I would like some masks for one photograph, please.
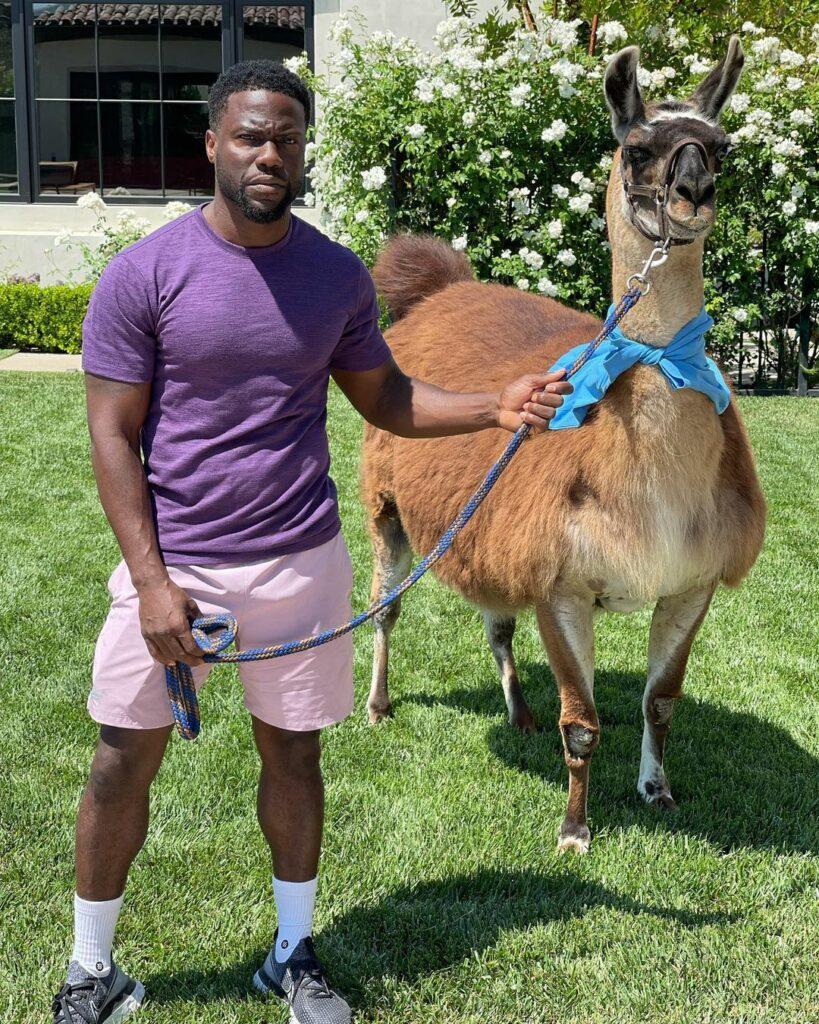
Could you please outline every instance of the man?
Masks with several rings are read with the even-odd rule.
[[[360,258],[289,212],[302,186],[310,98],[300,79],[273,62],[248,61],[226,70],[211,90],[206,150],[217,176],[214,199],[131,246],[109,263],[94,292],[84,324],[83,360],[93,467],[102,504],[124,556],[108,581],[113,603],[96,646],[88,710],[102,728],[77,821],[74,949],[65,984],[53,1001],[54,1021],[63,1024],[121,1019],[139,1006],[145,991],[112,961],[112,940],[130,866],[147,836],[149,787],[160,765],[173,723],[164,677],[165,665],[187,662],[200,688],[209,669],[189,630],[196,615],[228,610],[238,618],[241,647],[265,646],[334,627],[350,618],[351,564],[341,533],[325,431],[327,386],[331,375],[358,411],[372,423],[403,436],[438,436],[498,426],[514,431],[525,421],[542,430],[571,387],[556,374],[521,378],[499,394],[457,394],[408,378],[398,369],[378,328],[378,309],[372,280]],[[348,636],[310,652],[239,667],[261,764],[258,819],[272,853],[278,926],[268,958],[252,979],[257,990],[287,1000],[293,1020],[315,1024],[349,1021],[349,1006],[331,987],[310,939],[324,809],[318,731],[347,717],[353,705],[352,639]]]

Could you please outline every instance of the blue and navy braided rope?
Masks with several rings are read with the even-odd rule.
[[[224,613],[196,618],[191,627],[192,635],[203,652],[205,662],[230,663],[273,659],[319,647],[352,631],[392,604],[418,581],[451,547],[455,539],[471,519],[531,431],[531,426],[525,423],[516,432],[500,457],[491,468],[478,488],[432,549],[394,589],[342,626],[306,638],[269,647],[224,653],[236,637],[237,623],[233,616]],[[200,730],[199,706],[190,665],[179,662],[166,668],[167,688],[178,732],[184,739],[195,739]],[[642,291],[634,285],[624,295],[597,335],[568,369],[567,378],[577,372],[641,297]]]

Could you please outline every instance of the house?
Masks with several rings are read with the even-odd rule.
[[[45,258],[58,232],[66,228],[91,240],[92,212],[76,208],[76,198],[91,189],[101,192],[107,204],[126,206],[159,225],[166,204],[173,199],[192,204],[207,202],[213,190],[213,170],[204,153],[208,90],[222,69],[240,60],[254,58],[282,60],[306,51],[312,68],[324,73],[330,46],[327,34],[334,20],[352,8],[362,12],[372,30],[388,30],[430,45],[437,24],[448,15],[444,0],[305,0],[295,3],[246,3],[241,0],[224,0],[220,3],[35,3],[30,0],[0,1],[0,273],[40,273],[43,282],[60,278],[60,250]],[[317,224],[317,210],[296,203],[297,213]]]

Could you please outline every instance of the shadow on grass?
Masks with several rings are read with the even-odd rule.
[[[686,695],[678,702],[667,744],[665,767],[679,810],[671,814],[646,806],[636,792],[642,730],[641,699],[646,677],[640,674],[600,670],[595,677],[595,698],[601,725],[601,742],[592,762],[589,811],[591,827],[650,829],[699,836],[725,852],[740,847],[766,847],[784,851],[819,853],[819,760],[800,747],[786,731],[745,712],[736,712]],[[474,688],[457,689],[437,697],[410,693],[394,701],[399,715],[401,703],[449,707],[494,719],[488,729],[488,746],[505,764],[566,788],[567,780],[556,724],[560,710],[555,684],[548,665],[523,661],[517,665],[523,689],[542,731],[532,737],[519,734],[507,724],[500,682],[483,680]]]
[[[492,869],[448,879],[423,881],[396,890],[370,906],[359,906],[339,918],[317,938],[317,948],[334,982],[358,1010],[372,1008],[388,995],[389,979],[412,983],[455,966],[497,942],[499,934],[507,930],[521,930],[554,921],[582,918],[591,908],[606,907],[636,916],[647,915],[691,928],[732,922],[736,916],[720,912],[698,913],[661,907],[612,892],[598,883],[582,880],[568,870],[546,875],[527,870],[503,872]],[[206,1002],[228,997],[251,997],[251,977],[267,955],[267,948],[258,948],[242,962],[223,968],[185,969],[171,973],[161,972],[144,979],[152,1005],[177,1002],[184,999]]]

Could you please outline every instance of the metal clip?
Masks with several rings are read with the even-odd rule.
[[[633,282],[640,283],[642,295],[647,294],[652,285],[648,280],[648,275],[654,268],[662,265],[668,259],[671,242],[670,236],[660,245],[656,244],[640,272],[629,275],[626,281],[626,285],[629,290],[633,287]]]

